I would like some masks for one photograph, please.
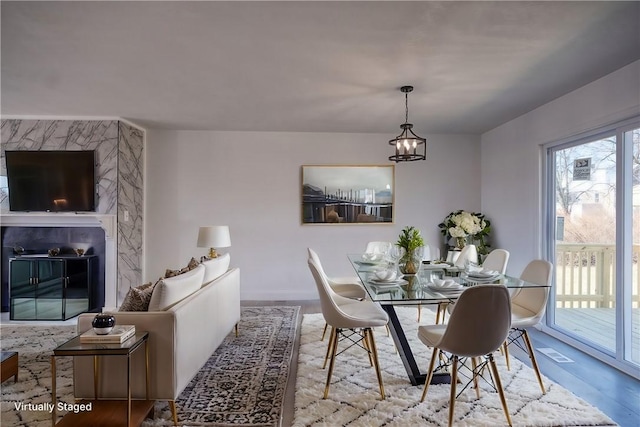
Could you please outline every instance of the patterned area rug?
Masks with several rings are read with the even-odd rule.
[[[232,332],[223,342],[198,373],[176,401],[180,426],[276,426],[280,424],[284,395],[289,373],[292,352],[297,330],[299,307],[275,307],[243,307],[238,338]],[[19,381],[14,384],[11,379],[2,385],[2,426],[42,427],[51,425],[51,415],[45,410],[20,410],[15,407],[16,401],[35,404],[51,403],[51,381],[50,360],[51,350],[75,335],[75,326],[52,327],[21,325],[2,325],[0,331],[3,349],[19,351],[20,357]],[[73,404],[71,358],[59,358],[57,364],[57,390],[59,400]],[[173,425],[167,402],[159,401],[155,409],[155,419],[145,421],[142,426],[166,426]]]
[[[447,426],[448,419],[450,386],[446,384],[430,386],[424,403],[419,403],[423,386],[411,386],[402,362],[384,328],[375,329],[375,335],[387,400],[381,401],[376,376],[363,350],[355,347],[339,355],[334,370],[328,399],[322,400],[327,371],[322,369],[328,339],[320,342],[324,321],[321,314],[308,314],[303,317],[296,384],[294,426],[389,426]],[[532,369],[511,356],[511,370],[507,371],[504,357],[498,354],[496,360],[503,385],[513,426],[616,426],[614,422],[597,409],[547,378],[543,378],[547,393],[542,394]],[[458,397],[455,407],[454,422],[456,426],[498,426],[507,424],[498,395],[481,381],[481,398],[477,399],[474,389],[468,389]],[[416,308],[398,307],[397,311],[420,367],[426,372],[431,351],[417,339]],[[433,312],[423,308],[421,324],[434,323]]]

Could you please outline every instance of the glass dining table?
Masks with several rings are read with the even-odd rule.
[[[455,302],[466,287],[482,283],[492,283],[501,284],[513,290],[532,287],[542,287],[543,285],[527,282],[515,277],[504,275],[495,275],[489,279],[477,278],[446,264],[438,265],[423,265],[418,274],[401,276],[396,281],[384,281],[377,278],[375,271],[389,268],[389,264],[383,260],[373,260],[360,254],[348,254],[350,261],[372,301],[378,302],[389,316],[389,330],[412,385],[424,384],[427,375],[421,372],[417,365],[413,353],[396,312],[395,306],[415,306],[430,305],[443,307],[447,304]],[[434,284],[435,279],[447,279],[455,281],[457,289],[438,289]],[[434,376],[432,383],[443,383],[450,382],[450,376],[446,373]],[[456,277],[451,277],[447,275],[455,273]]]

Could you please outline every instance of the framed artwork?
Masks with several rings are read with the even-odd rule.
[[[394,165],[302,165],[302,224],[393,224],[394,188]]]

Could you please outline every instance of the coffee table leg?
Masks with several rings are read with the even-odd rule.
[[[51,368],[52,378],[51,382],[52,386],[52,402],[53,406],[52,415],[52,427],[55,427],[57,417],[56,410],[56,365],[55,356],[51,355]]]

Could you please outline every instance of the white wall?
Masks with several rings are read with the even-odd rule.
[[[541,164],[543,153],[541,145],[563,139],[640,114],[640,60],[534,110],[482,135],[481,139],[482,177],[482,211],[490,217],[495,231],[495,247],[503,247],[511,252],[508,272],[517,276],[531,259],[541,257],[542,230],[540,221],[542,192],[541,185]]]
[[[466,135],[428,135],[427,161],[396,164],[395,224],[388,225],[301,225],[301,164],[389,164],[390,148],[386,142],[395,135],[360,134],[171,131],[149,129],[147,136],[145,263],[146,280],[155,280],[168,268],[183,267],[191,257],[205,254],[207,250],[196,247],[197,230],[200,225],[230,225],[232,246],[229,250],[233,265],[241,268],[242,300],[316,299],[317,292],[307,265],[306,247],[312,247],[320,254],[326,271],[332,275],[355,275],[345,255],[351,252],[361,252],[369,240],[395,240],[403,226],[418,226],[429,244],[443,244],[437,225],[450,212],[457,209],[480,210],[479,137]]]

